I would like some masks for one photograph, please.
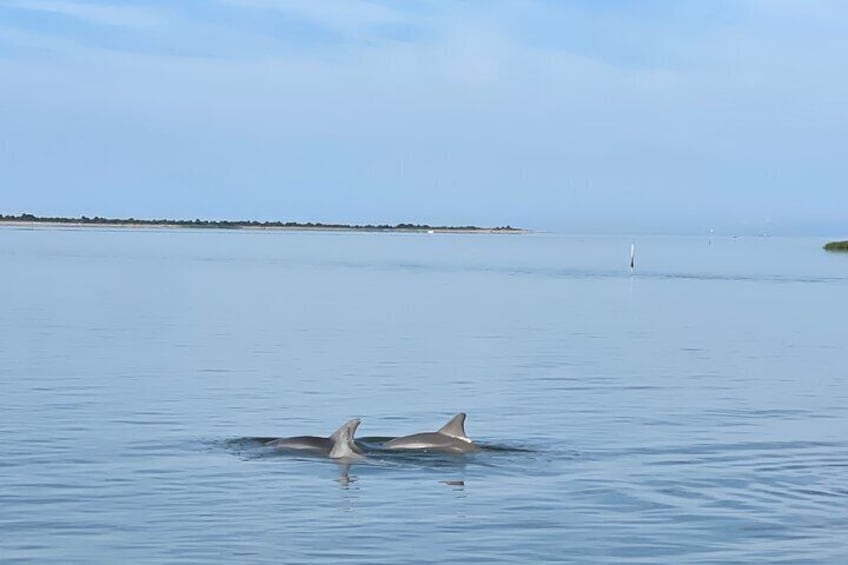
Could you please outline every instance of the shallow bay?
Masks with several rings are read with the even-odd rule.
[[[613,236],[402,234],[2,228],[0,237],[0,562],[77,563],[393,563],[438,562],[695,563],[834,563],[848,561],[848,370],[845,363],[848,275],[847,257],[821,251],[821,239],[638,237],[635,273],[627,269],[631,238]],[[498,448],[462,458],[383,457],[349,467],[325,460],[263,454],[232,440],[254,436],[328,435],[347,419],[362,417],[359,435],[383,437],[437,429],[458,410],[468,412],[467,432],[475,440]]]

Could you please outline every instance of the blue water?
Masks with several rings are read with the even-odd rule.
[[[848,563],[848,256],[824,253],[818,239],[638,238],[636,273],[626,269],[631,239],[620,237],[370,234],[169,230],[3,229],[0,235],[0,560],[4,563],[410,563],[423,562],[698,563]],[[333,461],[268,454],[239,439],[253,436],[328,435],[349,418],[362,417],[360,436],[390,436],[437,429],[458,410],[468,412],[467,434],[493,448],[468,457],[382,457],[348,467]]]

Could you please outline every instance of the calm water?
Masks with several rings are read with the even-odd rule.
[[[631,240],[622,237],[500,236],[108,230],[28,230],[0,228],[0,561],[7,563],[283,563],[552,562],[595,563],[848,563],[848,256],[824,253],[819,239],[639,238],[635,276],[626,268]],[[466,457],[382,457],[348,468],[330,461],[269,455],[237,439],[249,436],[328,435],[347,418],[362,417],[361,436],[388,436],[436,429],[457,411],[468,411],[468,435],[497,449]]]

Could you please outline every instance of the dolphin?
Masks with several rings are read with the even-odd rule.
[[[337,459],[354,459],[363,457],[365,453],[355,444],[354,435],[360,424],[360,419],[356,418],[348,421],[329,437],[302,436],[274,439],[266,442],[265,446],[281,449],[295,451]]]
[[[384,443],[382,448],[392,450],[415,450],[433,452],[464,454],[477,450],[478,448],[471,439],[467,437],[464,427],[466,413],[458,413],[446,424],[436,432],[428,432],[398,437]]]

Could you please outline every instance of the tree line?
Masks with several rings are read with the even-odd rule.
[[[106,218],[98,216],[90,217],[83,215],[78,218],[64,217],[46,217],[38,216],[28,213],[23,213],[17,216],[0,214],[0,221],[11,221],[41,223],[66,223],[96,225],[161,225],[181,227],[228,229],[235,229],[248,227],[263,228],[311,228],[365,230],[375,231],[388,230],[410,230],[423,231],[432,230],[449,231],[453,230],[468,231],[489,229],[476,226],[433,226],[425,224],[400,223],[395,225],[387,224],[351,224],[312,222],[295,222],[243,220],[208,220],[199,218],[192,220],[119,218]],[[516,228],[506,225],[490,229],[497,231],[520,231]]]

